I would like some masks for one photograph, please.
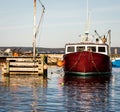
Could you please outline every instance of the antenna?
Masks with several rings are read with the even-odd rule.
[[[85,2],[87,2],[86,6],[87,4],[86,9],[86,21],[85,30],[85,34],[88,35],[89,33],[90,22],[90,18],[89,15],[90,17],[89,12],[88,6],[89,8],[88,0]]]
[[[89,16],[88,12],[89,14],[88,9],[88,0],[87,1],[87,7],[86,12],[87,16],[86,14],[86,19],[87,21]]]

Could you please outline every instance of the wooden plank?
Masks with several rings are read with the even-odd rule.
[[[22,71],[20,72],[25,71],[27,72],[28,71],[38,71],[38,68],[20,68],[10,67],[10,71]]]
[[[38,72],[11,72],[8,74],[17,75],[38,75]]]
[[[33,62],[33,59],[28,57],[29,58],[16,58],[12,57],[14,58],[8,58],[5,60],[12,61],[29,61]]]
[[[38,62],[34,63],[35,62],[10,62],[10,66],[34,66],[38,65]]]

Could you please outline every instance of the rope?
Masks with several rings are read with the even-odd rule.
[[[71,71],[73,67],[77,65],[83,52],[80,52],[80,54],[77,61],[75,61],[75,62],[71,68],[70,67],[70,71]]]
[[[42,13],[40,17],[39,23],[36,30],[35,34],[35,38],[36,38],[39,32],[40,30],[41,32],[40,27],[41,26],[43,26],[40,24],[44,22],[42,22],[44,18],[45,8],[41,1],[39,0],[39,2],[42,7]],[[39,47],[39,42],[40,44],[39,40],[40,42],[40,36],[39,38],[37,47],[38,45]]]
[[[94,63],[92,52],[90,52],[91,61],[93,64],[97,72],[99,73],[99,71],[97,67],[95,61]],[[78,61],[77,59],[71,68],[70,67],[70,71],[71,71],[73,67],[77,65],[79,61],[81,56],[83,53],[84,52],[81,52],[78,58]],[[84,57],[86,57],[85,55]],[[85,66],[84,67],[85,69]]]
[[[92,51],[91,53],[90,51],[91,60],[93,61],[91,61],[93,64],[97,72],[99,73],[99,71],[93,59]]]
[[[45,8],[41,1],[39,0],[39,2],[45,11]]]
[[[40,42],[40,38],[42,34],[43,21],[44,17],[42,17],[43,19],[42,18],[40,24],[39,22],[39,27],[37,32],[37,36],[39,32],[39,35],[37,47],[39,47]],[[40,31],[40,27],[41,25],[41,29]]]
[[[40,24],[41,26],[42,21],[45,11],[45,9],[43,5],[42,4],[43,9],[42,12],[38,26],[35,34],[35,36],[36,38],[38,34],[40,29]]]

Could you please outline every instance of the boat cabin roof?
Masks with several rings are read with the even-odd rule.
[[[65,54],[76,52],[88,51],[93,52],[99,53],[107,55],[109,55],[109,49],[107,48],[109,48],[107,44],[93,43],[69,43],[71,44],[66,44],[65,47]]]

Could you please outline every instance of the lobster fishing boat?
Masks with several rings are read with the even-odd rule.
[[[106,34],[102,35],[99,35],[95,29],[95,35],[90,35],[89,30],[89,22],[88,5],[88,0],[87,1],[87,18],[85,30],[84,34],[80,37],[81,39],[79,43],[69,43],[65,45],[65,53],[63,59],[64,66],[64,70],[65,74],[72,75],[70,74],[82,76],[95,75],[93,76],[106,75],[111,74],[112,67],[110,58],[111,38],[111,30],[109,30]]]
[[[64,64],[64,70],[65,74],[71,74],[84,76],[91,75],[95,75],[99,76],[100,75],[104,75],[111,74],[111,68],[110,53],[110,40],[111,32],[110,29],[107,33],[107,36],[99,36],[97,32],[95,31],[96,35],[97,33],[97,38],[94,37],[96,36],[89,36],[88,32],[87,34],[86,32],[81,38],[81,42],[79,43],[70,43],[65,45]],[[108,39],[109,41],[107,41]]]

